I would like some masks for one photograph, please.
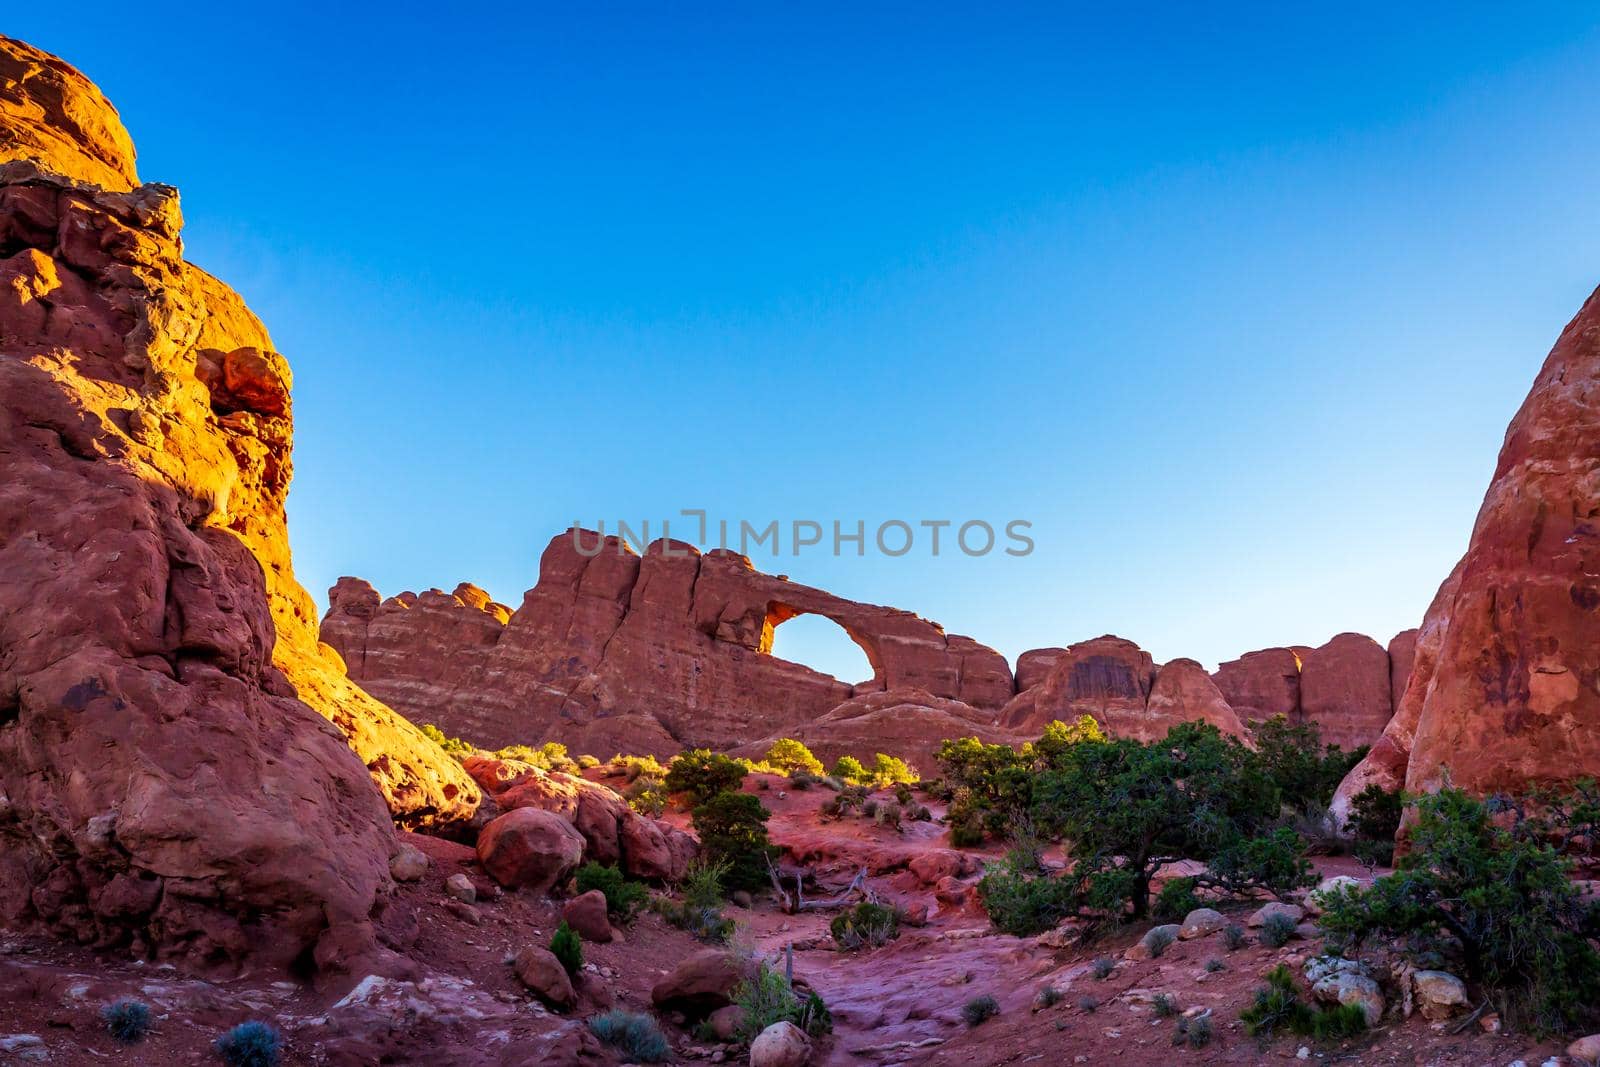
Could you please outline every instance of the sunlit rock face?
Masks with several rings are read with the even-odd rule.
[[[208,964],[356,951],[371,941],[369,915],[387,883],[391,811],[414,823],[469,817],[479,792],[467,774],[410,725],[349,683],[332,651],[318,646],[311,602],[291,573],[283,506],[291,471],[290,370],[259,322],[228,287],[182,260],[178,198],[171,186],[138,183],[132,145],[111,105],[73,68],[22,43],[0,37],[0,924],[43,924],[86,942],[127,945]]]
[[[1600,413],[1600,294],[1597,290],[1561,334],[1509,428],[1465,556],[1458,568],[1458,585],[1442,613],[1444,627],[1430,685],[1425,693],[1406,771],[1407,790],[1432,790],[1447,782],[1480,793],[1568,782],[1600,768]]]
[[[690,744],[729,748],[820,717],[855,695],[907,687],[966,704],[990,718],[1014,692],[1010,667],[998,652],[903,610],[859,603],[755,570],[746,557],[720,549],[702,554],[686,543],[657,541],[639,556],[610,537],[572,530],[553,538],[541,558],[538,583],[510,616],[473,586],[380,600],[367,582],[346,578],[333,588],[322,638],[342,653],[352,676],[373,694],[413,718],[490,747],[555,738],[582,752],[670,753]],[[855,686],[770,654],[775,627],[802,613],[833,619],[862,648],[874,670],[873,678]]]

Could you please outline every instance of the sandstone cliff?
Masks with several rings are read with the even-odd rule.
[[[369,944],[368,916],[386,885],[392,833],[385,795],[400,817],[417,822],[470,816],[479,791],[460,766],[342,676],[336,656],[316,644],[310,602],[292,575],[282,506],[290,478],[290,369],[234,292],[182,259],[177,191],[137,180],[132,145],[111,105],[72,67],[23,43],[0,37],[0,923],[39,922],[97,945],[124,943],[211,964],[254,953],[285,961],[314,946]]]

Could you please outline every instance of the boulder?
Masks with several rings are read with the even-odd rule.
[[[576,1002],[576,996],[570,977],[557,957],[549,950],[541,946],[529,945],[519,951],[515,958],[514,967],[516,974],[526,987],[547,1004],[562,1009],[571,1007]]]
[[[1142,938],[1127,949],[1123,957],[1130,960],[1141,960],[1155,958],[1158,950],[1156,946],[1165,940],[1168,944],[1179,939],[1181,931],[1180,924],[1166,924],[1156,926],[1145,933]]]
[[[1567,1046],[1566,1053],[1569,1058],[1580,1064],[1593,1064],[1600,1063],[1600,1034],[1592,1034],[1573,1041]]]
[[[1469,1008],[1470,1004],[1465,983],[1460,979],[1446,972],[1431,970],[1417,970],[1411,974],[1415,1003],[1429,1021],[1443,1021]]]
[[[744,1010],[737,1005],[730,1004],[711,1013],[708,1019],[709,1026],[719,1040],[726,1043],[735,1041],[744,1020]]]
[[[1181,940],[1191,940],[1207,936],[1221,930],[1229,924],[1227,918],[1212,908],[1199,908],[1190,911],[1181,923],[1178,935]]]
[[[1382,1020],[1386,1005],[1379,984],[1372,978],[1354,971],[1339,971],[1328,975],[1315,982],[1312,988],[1313,997],[1321,1001],[1343,1005],[1356,1004],[1362,1008],[1368,1028],[1374,1027]]]
[[[1269,919],[1275,916],[1281,916],[1298,925],[1305,916],[1305,909],[1295,904],[1274,901],[1266,904],[1254,911],[1247,919],[1246,925],[1251,928],[1263,927]]]
[[[732,991],[747,974],[748,967],[730,952],[720,949],[706,949],[695,953],[679,963],[652,987],[652,1001],[658,1009],[682,1011],[696,1018],[730,1005]]]
[[[806,1034],[791,1022],[781,1021],[770,1025],[760,1033],[752,1043],[749,1055],[749,1067],[803,1067],[809,1061],[812,1051],[811,1043]]]
[[[567,821],[552,812],[533,808],[518,808],[496,818],[480,834],[477,849],[478,859],[492,878],[502,886],[529,889],[536,893],[545,893],[571,875],[584,857],[584,839]]]
[[[408,844],[401,846],[390,860],[390,874],[396,881],[407,882],[416,881],[422,877],[429,865],[428,857],[420,849]]]
[[[563,905],[562,914],[569,926],[585,940],[597,943],[609,943],[613,938],[613,931],[608,918],[606,898],[600,890],[590,890],[571,899]]]
[[[1324,879],[1305,895],[1305,911],[1314,916],[1320,916],[1323,912],[1323,900],[1326,896],[1342,892],[1348,888],[1360,889],[1364,885],[1359,879],[1348,875],[1335,875]]]

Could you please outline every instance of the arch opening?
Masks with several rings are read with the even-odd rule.
[[[873,680],[877,672],[866,647],[841,625],[826,616],[797,612],[784,605],[773,605],[769,611],[762,651],[831,676],[847,684],[855,685]]]

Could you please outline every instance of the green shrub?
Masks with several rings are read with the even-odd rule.
[[[1338,1040],[1356,1036],[1366,1030],[1365,1010],[1358,1004],[1345,1004],[1323,1008],[1314,1008],[1301,1000],[1291,972],[1285,965],[1279,965],[1267,974],[1267,985],[1256,990],[1251,1004],[1241,1014],[1246,1033],[1267,1042],[1283,1031],[1324,1040]]]
[[[1157,742],[1145,744],[1125,739],[1069,745],[1055,758],[1051,768],[1033,776],[1031,810],[1033,821],[1043,834],[1060,835],[1074,861],[1073,876],[1083,884],[1085,902],[1114,918],[1126,911],[1136,920],[1150,913],[1150,883],[1163,865],[1183,859],[1206,860],[1265,830],[1278,811],[1277,790],[1255,769],[1253,752],[1207,723],[1182,723]],[[1200,877],[1194,885],[1207,885],[1216,880]]]
[[[649,778],[659,781],[665,778],[668,769],[653,756],[627,756],[618,753],[605,766],[605,777],[621,776],[631,783],[641,778]]]
[[[894,787],[894,795],[897,803],[904,807],[909,808],[914,804],[915,795],[910,786],[903,783],[897,783]]]
[[[779,1022],[788,1021],[813,1037],[818,1037],[832,1031],[832,1017],[821,997],[813,992],[803,998],[796,993],[787,975],[759,961],[753,974],[739,983],[732,992],[732,1002],[741,1009],[741,1021],[737,1034],[742,1043],[748,1044],[766,1028]]]
[[[1257,746],[1256,763],[1277,788],[1283,804],[1295,810],[1326,809],[1339,783],[1367,752],[1365,745],[1347,754],[1335,745],[1323,746],[1318,728],[1313,724],[1290,725],[1284,716],[1280,715],[1253,726],[1253,738]]]
[[[1179,1010],[1176,1000],[1171,995],[1164,993],[1157,993],[1152,1000],[1152,1011],[1159,1018],[1166,1019],[1177,1015]]]
[[[550,943],[550,950],[569,975],[576,976],[581,970],[584,963],[580,938],[564,919],[555,930]]]
[[[1287,827],[1279,827],[1266,833],[1250,837],[1234,836],[1209,861],[1206,871],[1196,880],[1200,884],[1232,894],[1247,896],[1262,888],[1280,898],[1317,883],[1316,875],[1306,858],[1304,842],[1296,831]]]
[[[1094,960],[1091,967],[1094,977],[1103,981],[1110,977],[1116,969],[1116,962],[1108,957],[1099,957]]]
[[[514,745],[503,748],[493,754],[500,759],[524,762],[547,772],[556,772],[574,774],[579,770],[577,762],[569,757],[567,747],[563,744],[554,741],[548,742],[537,748],[526,745]]]
[[[587,1022],[588,1028],[599,1040],[619,1051],[627,1062],[642,1063],[660,1063],[670,1059],[670,1047],[654,1018],[646,1014],[614,1009],[590,1018]]]
[[[149,1007],[140,1001],[124,998],[113,1001],[102,1009],[102,1019],[110,1036],[120,1044],[133,1044],[143,1039],[150,1031],[152,1019]]]
[[[784,738],[775,742],[770,748],[765,758],[766,763],[779,769],[782,773],[792,775],[803,773],[819,777],[824,774],[824,766],[801,741],[790,738]]]
[[[1459,957],[1468,981],[1482,986],[1507,1024],[1540,1032],[1558,1032],[1592,1021],[1600,998],[1600,955],[1589,939],[1600,931],[1600,911],[1583,901],[1572,882],[1574,865],[1548,842],[1548,826],[1540,820],[1515,818],[1509,826],[1497,824],[1490,805],[1454,788],[1414,800],[1418,815],[1409,835],[1410,851],[1398,861],[1395,873],[1378,879],[1366,891],[1350,888],[1324,895],[1321,925],[1331,942],[1352,951],[1370,934],[1449,946]]]
[[[1180,1017],[1176,1023],[1173,1045],[1186,1045],[1192,1049],[1198,1050],[1208,1046],[1214,1033],[1210,1015],[1206,1014],[1190,1018]]]
[[[1393,862],[1394,842],[1400,824],[1404,806],[1402,794],[1398,791],[1385,791],[1375,783],[1370,784],[1352,799],[1347,829],[1355,842],[1355,854],[1365,862],[1373,866],[1387,866]]]
[[[693,749],[680,754],[671,761],[663,781],[669,793],[688,793],[695,805],[704,804],[720,793],[738,791],[748,773],[745,764],[732,758],[703,749]]]
[[[647,900],[648,892],[642,883],[628,880],[621,870],[616,867],[590,862],[580,867],[575,877],[576,889],[579,894],[598,889],[605,895],[608,914],[623,921],[628,921]]]
[[[968,818],[953,822],[950,832],[952,846],[956,848],[972,848],[981,847],[985,838],[985,832],[981,819]]]
[[[1165,927],[1155,927],[1148,932],[1144,939],[1152,959],[1160,958],[1165,952],[1177,939],[1175,934],[1169,929]]]
[[[727,868],[723,879],[725,889],[754,891],[769,883],[768,860],[775,852],[769,841],[765,824],[771,814],[756,797],[743,793],[723,792],[696,807],[692,814],[692,825],[708,858],[712,861],[725,863]]]
[[[977,885],[978,897],[994,926],[1002,932],[1016,936],[1027,936],[1051,930],[1077,911],[1079,903],[1076,886],[1068,879],[1048,875],[1020,872],[1007,863],[989,870]]]
[[[230,1067],[276,1067],[280,1061],[282,1038],[274,1027],[259,1021],[248,1021],[234,1027],[216,1041],[214,1047],[220,1058]]]
[[[1205,963],[1204,968],[1207,973],[1217,973],[1226,970],[1226,965],[1220,958],[1210,958]]]
[[[583,770],[593,769],[600,766],[600,762],[598,758],[590,754],[582,754],[576,758],[576,762],[579,768]]]
[[[1052,1007],[1061,1001],[1063,994],[1059,988],[1052,984],[1046,984],[1041,986],[1035,998],[1035,1003],[1037,1007],[1042,1009]]]
[[[632,809],[639,814],[658,818],[665,812],[667,804],[667,793],[665,785],[660,779],[649,777],[638,777],[626,786],[622,794]]]
[[[422,733],[441,748],[449,755],[458,756],[470,755],[477,751],[475,747],[469,743],[460,739],[446,735],[436,726],[432,724],[425,724],[420,727]]]
[[[664,898],[653,898],[650,906],[672,925],[688,931],[699,940],[715,944],[724,944],[731,940],[737,924],[723,916],[721,909],[725,891],[723,882],[728,872],[728,864],[699,857],[691,861],[681,886],[682,900],[677,902]]]
[[[866,768],[867,777],[875,788],[883,788],[897,784],[907,784],[916,782],[919,777],[914,768],[910,767],[904,760],[882,753],[876,753],[870,766]]]
[[[1077,1001],[1077,1006],[1081,1011],[1091,1014],[1095,1012],[1099,1007],[1099,1003],[1098,999],[1090,995],[1083,995]]]
[[[1286,914],[1274,913],[1266,917],[1262,924],[1258,938],[1261,944],[1270,948],[1280,948],[1294,936],[1297,925],[1295,921]]]
[[[899,937],[901,913],[895,908],[864,901],[834,918],[830,924],[830,932],[841,950],[853,951],[866,947],[879,947]]]
[[[1153,908],[1154,913],[1157,918],[1181,920],[1192,911],[1203,905],[1193,891],[1197,883],[1194,877],[1180,877],[1171,880],[1164,884],[1156,899]]]
[[[860,784],[865,781],[867,774],[865,767],[857,758],[845,754],[837,760],[831,770],[831,775],[848,783],[855,784]]]
[[[999,1014],[1000,1009],[998,1002],[992,995],[984,994],[971,999],[964,1004],[961,1011],[963,1019],[969,1027],[977,1027],[991,1018]]]
[[[874,816],[876,824],[899,832],[902,826],[903,810],[899,804],[894,802],[886,802],[878,805]]]
[[[789,788],[799,791],[805,791],[811,789],[813,785],[822,779],[806,773],[799,773],[790,778],[789,783]]]
[[[1247,944],[1247,937],[1244,928],[1236,924],[1229,924],[1222,931],[1222,937],[1225,948],[1230,952],[1239,950]]]

